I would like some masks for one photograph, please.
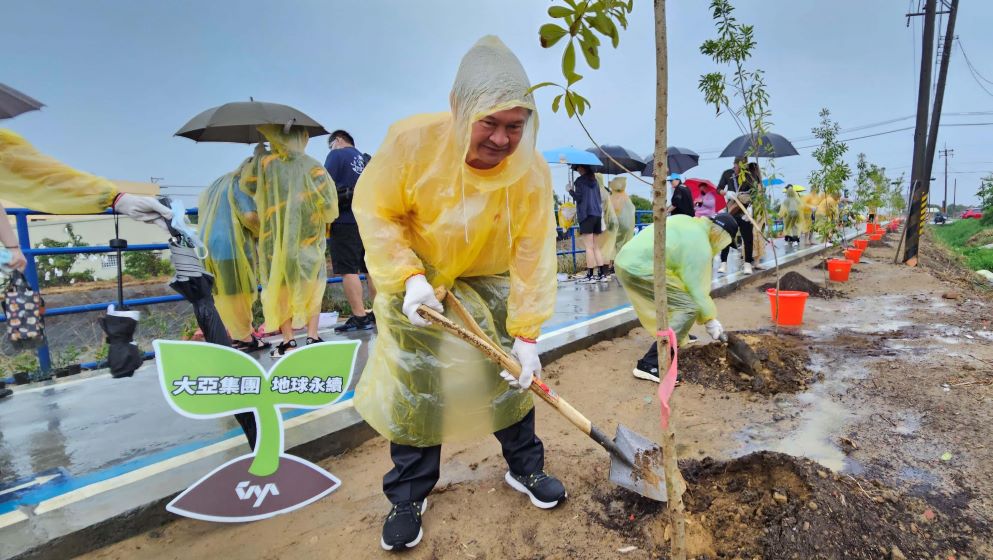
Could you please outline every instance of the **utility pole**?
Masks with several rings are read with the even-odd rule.
[[[953,188],[953,207],[957,207],[957,178],[954,179]]]
[[[954,155],[954,150],[947,149],[947,143],[944,149],[940,151],[940,156],[945,159],[944,170],[944,194],[942,206],[942,213],[947,216],[947,189],[948,167],[948,159]]]
[[[952,47],[954,40],[954,31],[957,15],[958,0],[951,0],[950,5],[947,0],[942,0],[943,6],[949,9],[947,25],[943,39],[943,43],[939,49],[942,53],[935,92],[935,98],[928,133],[927,153],[926,157],[927,167],[927,177],[931,176],[936,148],[936,143],[939,130],[943,100]],[[947,155],[946,158],[946,186],[942,206],[943,213],[947,202]]]
[[[923,32],[921,66],[918,95],[917,119],[916,120],[909,206],[907,220],[901,244],[904,250],[902,258],[898,255],[897,260],[916,267],[920,235],[924,226],[929,182],[926,173],[927,167],[925,163],[928,125],[928,111],[930,104],[931,71],[934,46],[934,37],[936,0],[926,0],[925,17]]]

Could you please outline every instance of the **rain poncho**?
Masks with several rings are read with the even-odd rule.
[[[214,276],[215,305],[222,321],[234,339],[246,339],[253,330],[253,318],[252,307],[258,295],[257,260],[254,235],[258,233],[258,216],[254,199],[240,189],[242,170],[252,177],[259,159],[266,154],[264,149],[257,149],[254,156],[245,160],[239,168],[219,178],[201,194],[199,204],[201,236],[208,250],[208,256],[204,263],[206,270]]]
[[[598,175],[598,182],[600,186],[601,203],[604,229],[601,234],[597,238],[602,257],[608,263],[613,261],[616,254],[616,250],[615,246],[619,227],[616,214],[610,200],[610,192],[605,188],[601,175]]]
[[[111,181],[76,170],[36,150],[27,140],[10,130],[0,128],[0,197],[38,211],[56,214],[102,213],[111,206],[119,191]]]
[[[676,332],[679,343],[684,343],[694,323],[704,323],[717,317],[716,305],[710,295],[713,258],[731,242],[730,235],[708,218],[696,218],[677,214],[666,220],[666,266],[667,310],[670,327]],[[653,283],[654,224],[642,230],[616,255],[615,266],[617,276],[629,297],[642,326],[651,333],[657,333]]]
[[[820,197],[816,208],[815,229],[822,232],[831,230],[830,226],[824,225],[830,222],[837,222],[840,216],[838,200],[832,196],[824,194]]]
[[[613,209],[617,217],[618,226],[615,244],[615,255],[633,236],[636,223],[636,208],[626,192],[626,177],[616,177],[609,182],[611,192],[610,201]]]
[[[575,224],[576,216],[576,205],[572,202],[564,202],[559,205],[558,214],[558,226],[566,231]]]
[[[805,211],[804,206],[797,192],[792,187],[785,189],[785,199],[780,206],[779,216],[783,219],[784,225],[784,235],[788,236],[797,237],[802,233],[806,231],[806,222],[809,221],[809,213]]]
[[[322,164],[304,153],[308,138],[306,131],[295,127],[286,133],[281,125],[262,125],[258,129],[270,143],[271,154],[261,157],[255,169],[243,170],[239,185],[242,190],[253,197],[258,211],[259,227],[257,252],[259,278],[263,287],[261,300],[266,324],[274,329],[289,320],[295,328],[299,328],[320,311],[327,278],[325,225],[338,217],[337,196],[333,182]]]
[[[360,178],[353,205],[365,248],[367,265],[379,291],[374,304],[379,334],[356,391],[355,406],[367,423],[392,442],[416,446],[433,446],[448,440],[491,433],[519,421],[534,407],[530,395],[512,390],[498,375],[499,368],[476,349],[438,328],[414,328],[400,310],[407,278],[424,273],[431,285],[449,287],[493,340],[509,351],[514,336],[537,338],[542,323],[553,313],[556,288],[556,263],[552,188],[549,168],[535,148],[538,120],[525,71],[516,57],[494,36],[482,38],[463,58],[450,97],[452,112],[414,116],[393,125],[380,149]],[[478,170],[465,164],[472,124],[489,114],[520,106],[531,111],[516,151],[492,170]],[[457,321],[450,308],[445,313]]]

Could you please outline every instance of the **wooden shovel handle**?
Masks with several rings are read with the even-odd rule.
[[[521,366],[500,347],[490,341],[488,337],[471,316],[458,302],[452,306],[456,312],[468,326],[471,331],[455,323],[440,313],[423,305],[418,308],[418,313],[423,317],[479,349],[482,353],[516,377],[521,376]],[[530,386],[531,391],[536,394],[553,407],[568,420],[587,435],[591,435],[592,425],[588,419],[558,395],[540,379],[536,377]],[[450,293],[447,298],[438,298],[457,301]]]

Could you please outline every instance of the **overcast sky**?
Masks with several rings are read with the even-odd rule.
[[[147,181],[162,176],[166,185],[206,185],[241,161],[250,148],[232,144],[199,144],[171,135],[191,117],[209,107],[249,97],[292,105],[311,115],[329,129],[346,128],[356,137],[359,149],[374,153],[391,122],[414,113],[446,110],[449,90],[461,55],[483,34],[498,34],[520,58],[533,82],[560,79],[560,48],[545,51],[538,46],[537,28],[547,20],[548,1],[390,0],[227,1],[33,0],[3,7],[4,56],[0,60],[0,81],[44,101],[46,108],[1,123],[24,135],[44,151],[82,169],[112,178]],[[922,17],[907,27],[905,15],[919,0],[838,0],[827,2],[784,0],[734,0],[739,20],[755,25],[758,46],[749,66],[765,70],[775,131],[793,140],[802,155],[777,160],[777,172],[789,182],[805,183],[812,167],[810,131],[821,107],[828,107],[844,130],[911,116],[915,113]],[[578,89],[593,102],[586,121],[599,142],[620,144],[644,155],[653,150],[655,77],[652,2],[635,0],[635,13],[617,51],[604,47],[600,71],[586,71]],[[669,143],[701,152],[701,165],[687,175],[715,180],[730,161],[715,156],[740,131],[728,116],[716,117],[696,87],[700,74],[718,69],[698,51],[701,42],[715,33],[705,0],[669,0]],[[942,127],[938,142],[956,150],[949,167],[949,203],[953,179],[958,178],[958,202],[974,202],[980,177],[993,169],[993,126]],[[979,87],[956,44],[950,68],[943,123],[993,123],[993,81]],[[993,80],[992,1],[962,0],[956,33],[980,74]],[[850,142],[850,162],[862,151],[896,177],[911,167],[912,129]],[[540,148],[590,145],[576,123],[550,111],[551,91],[538,93],[541,113]],[[847,138],[914,126],[912,117],[843,134]],[[936,159],[934,201],[940,201],[945,162]],[[324,161],[326,140],[312,139],[307,152]],[[629,190],[647,196],[648,188],[629,182]],[[564,172],[556,171],[556,189],[562,191]]]

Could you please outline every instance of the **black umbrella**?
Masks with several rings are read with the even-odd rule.
[[[669,173],[681,174],[699,165],[699,155],[693,151],[685,148],[671,146],[667,148],[667,163]],[[642,175],[652,177],[654,176],[654,157],[650,157],[643,168]]]
[[[753,134],[747,134],[734,139],[724,150],[719,157],[761,157],[772,158],[798,155],[797,149],[784,137],[774,133],[767,133],[760,136]],[[757,138],[761,143],[755,142]]]
[[[26,112],[39,109],[45,105],[15,89],[0,83],[0,119],[4,119],[11,118]]]
[[[294,108],[281,104],[253,101],[245,102],[233,102],[206,110],[197,115],[174,134],[200,142],[228,142],[252,144],[266,141],[256,127],[265,124],[290,125],[305,128],[311,137],[329,134],[327,130],[308,115]]]
[[[616,175],[625,173],[629,171],[634,172],[639,172],[644,169],[645,163],[638,154],[619,145],[602,145],[595,148],[590,148],[585,150],[596,155],[605,165],[592,167],[593,171],[610,175]]]
[[[127,241],[120,238],[118,216],[114,214],[115,238],[109,241],[109,245],[116,250],[117,276],[117,303],[109,306],[105,317],[100,319],[100,324],[106,335],[106,342],[108,346],[107,363],[113,378],[132,377],[136,369],[143,363],[144,355],[133,341],[138,326],[139,312],[130,310],[124,303],[122,262],[123,250],[127,248]]]
[[[231,347],[232,341],[222,321],[214,303],[213,294],[214,277],[205,270],[193,241],[170,225],[170,231],[173,237],[169,241],[171,262],[175,270],[175,276],[169,285],[192,304],[195,318],[206,342]],[[253,413],[239,413],[234,416],[243,429],[251,448],[254,449],[257,433],[255,418]],[[163,198],[162,203],[171,207],[171,201]]]

